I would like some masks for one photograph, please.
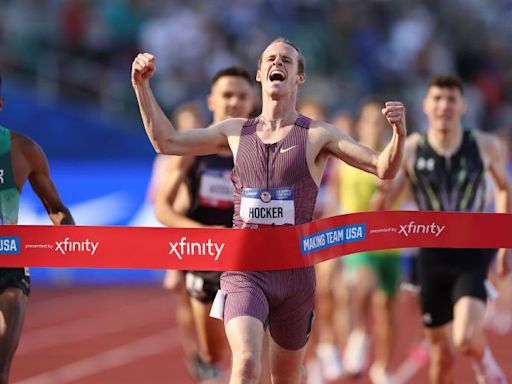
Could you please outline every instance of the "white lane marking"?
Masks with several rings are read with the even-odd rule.
[[[60,324],[36,330],[27,331],[22,334],[21,342],[16,355],[19,356],[53,347],[76,343],[78,341],[87,339],[101,335],[105,335],[120,332],[139,327],[140,326],[172,319],[172,301],[170,295],[160,297],[155,299],[125,306],[120,308],[118,307],[109,312],[103,312],[96,316],[90,316]],[[140,313],[144,313],[144,316],[139,316]],[[119,321],[120,317],[123,321]]]
[[[65,384],[106,371],[110,369],[120,367],[147,357],[157,355],[167,350],[173,349],[181,345],[179,329],[175,327],[174,328],[136,340],[120,346],[71,363],[53,370],[46,372],[18,381],[13,384]]]

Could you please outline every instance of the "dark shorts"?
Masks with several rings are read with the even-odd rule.
[[[470,296],[481,300],[485,302],[487,298],[484,282],[487,277],[488,270],[495,253],[494,249],[435,249],[429,248],[420,250],[417,262],[418,282],[421,288],[420,294],[423,322],[426,327],[438,327],[453,321],[453,308],[456,302],[463,296]]]
[[[221,277],[221,290],[226,293],[224,312],[224,323],[228,322],[235,317],[244,316],[249,316],[259,319],[263,324],[264,328],[269,328],[269,332],[276,343],[287,350],[298,350],[305,346],[309,337],[314,316],[315,286],[315,272],[313,267],[275,271],[251,272],[224,272]]]
[[[0,268],[0,292],[2,292],[9,287],[13,287],[21,289],[27,297],[30,295],[30,277],[27,269],[23,268]]]
[[[185,277],[186,289],[190,296],[203,303],[212,303],[218,290],[220,289],[220,280],[221,272],[205,271],[186,271]]]

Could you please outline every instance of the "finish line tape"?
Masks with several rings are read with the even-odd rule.
[[[147,227],[50,226],[0,225],[0,266],[5,267],[117,268],[138,269],[214,270],[274,270],[305,267],[322,261],[357,252],[395,248],[429,247],[438,248],[512,248],[512,214],[480,213],[464,213],[429,211],[386,211],[359,213],[337,216],[316,221],[303,225],[256,229],[153,228]]]

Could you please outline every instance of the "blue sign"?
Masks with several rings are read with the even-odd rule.
[[[343,226],[334,228],[324,231],[315,233],[301,238],[301,250],[303,255],[318,251],[322,249],[345,243],[364,240],[366,235],[366,224],[355,224],[353,225]]]

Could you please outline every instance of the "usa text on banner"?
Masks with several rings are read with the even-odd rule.
[[[350,214],[325,219],[302,225],[250,230],[123,227],[65,226],[0,226],[0,267],[57,267],[200,270],[272,270],[303,267],[350,253],[380,249],[422,247],[457,248],[512,248],[512,238],[506,230],[512,227],[512,214],[432,212],[418,211],[388,211]]]

